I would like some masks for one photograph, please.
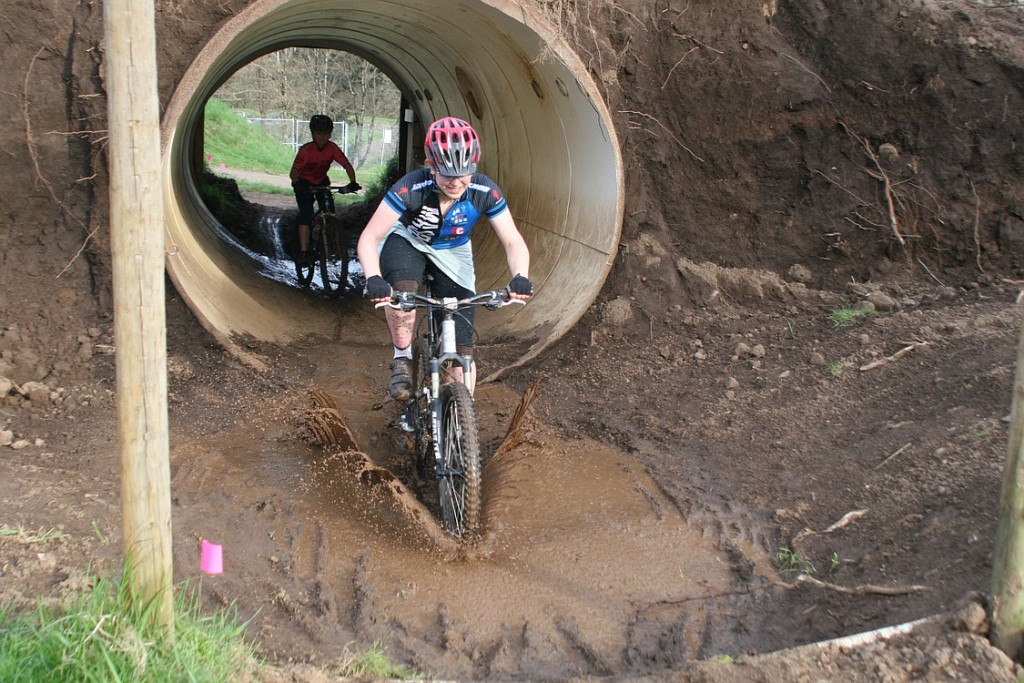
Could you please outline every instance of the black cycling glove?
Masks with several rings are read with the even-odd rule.
[[[357,192],[363,188],[358,182],[353,181],[345,186],[345,190],[349,192]]]
[[[364,290],[364,297],[371,300],[388,298],[392,296],[392,289],[388,282],[381,276],[375,275],[367,279]]]
[[[507,287],[508,291],[512,294],[528,296],[533,294],[533,286],[530,280],[526,277],[520,274],[516,274],[512,279]]]

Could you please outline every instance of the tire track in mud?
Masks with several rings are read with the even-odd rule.
[[[418,480],[386,408],[367,400],[364,391],[331,391],[352,438],[327,447],[312,446],[300,414],[307,397],[291,395],[280,400],[292,406],[292,424],[258,430],[241,427],[178,445],[173,454],[177,575],[199,576],[190,557],[201,537],[225,544],[225,575],[200,578],[215,601],[232,601],[251,622],[254,636],[277,653],[297,657],[342,651],[347,643],[381,643],[391,658],[421,670],[459,677],[526,676],[543,678],[653,671],[710,653],[727,651],[741,610],[722,596],[733,595],[769,563],[755,545],[722,538],[723,526],[693,512],[711,507],[685,499],[691,492],[664,491],[633,456],[583,438],[567,442],[531,417],[513,447],[485,457],[485,534],[473,547],[460,548],[415,493],[435,484]],[[484,385],[477,392],[483,444],[499,443],[514,395],[498,385]]]
[[[539,676],[602,675],[664,667],[710,651],[727,651],[732,609],[717,616],[724,596],[735,595],[740,578],[751,579],[756,567],[768,567],[767,557],[749,558],[744,553],[760,553],[754,544],[721,539],[722,524],[692,524],[682,515],[679,502],[666,495],[638,462],[620,451],[584,440],[564,443],[542,425],[533,425],[514,447],[489,458],[484,470],[485,532],[479,542],[456,556],[440,556],[403,543],[365,555],[352,583],[360,616],[351,626],[361,640],[386,642],[425,669],[444,661],[446,674],[464,676],[533,675]],[[492,403],[510,405],[510,397],[491,398],[484,386],[478,392],[479,413],[485,417]],[[387,451],[397,446],[382,431],[366,439]],[[391,487],[390,493],[400,499],[412,495],[410,487]],[[384,461],[395,457],[394,452],[372,453]],[[386,622],[366,616],[388,614]],[[412,468],[397,468],[411,477]]]

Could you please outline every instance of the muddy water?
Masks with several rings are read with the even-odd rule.
[[[484,461],[485,536],[470,548],[462,547],[441,529],[434,510],[435,482],[417,477],[408,454],[407,437],[394,426],[394,409],[383,394],[387,360],[386,327],[344,313],[361,302],[339,300],[338,340],[299,345],[291,352],[309,383],[257,406],[238,407],[244,426],[172,444],[176,577],[200,580],[208,601],[236,605],[263,649],[277,657],[322,660],[343,656],[347,644],[382,644],[391,658],[424,673],[463,678],[507,676],[550,679],[581,675],[635,674],[668,669],[695,658],[737,651],[734,636],[745,612],[735,601],[760,576],[770,576],[770,562],[756,544],[719,536],[729,523],[685,490],[662,491],[632,456],[586,439],[565,441],[531,415],[513,448],[500,448],[519,397],[499,384],[481,384],[476,396]],[[309,430],[310,389],[322,392],[344,418],[346,439],[325,448]],[[203,537],[224,545],[225,574],[209,578],[198,573],[198,546]],[[283,282],[292,276],[288,260],[268,258],[268,263],[282,263]]]
[[[302,415],[309,396],[298,391],[259,409],[259,423],[172,445],[176,577],[198,578],[212,601],[235,605],[251,620],[253,636],[275,653],[304,658],[338,657],[348,642],[383,644],[392,658],[422,671],[461,677],[603,675],[668,667],[699,656],[729,651],[734,619],[726,597],[738,587],[737,574],[769,563],[748,547],[743,556],[706,527],[692,526],[631,456],[587,440],[560,441],[544,425],[531,421],[515,447],[494,456],[519,397],[498,385],[481,386],[477,398],[485,456],[485,535],[473,548],[463,549],[442,531],[426,501],[433,482],[418,480],[406,454],[404,436],[394,429],[390,404],[378,400],[384,365],[352,363],[348,374],[322,367],[313,379],[345,415],[358,449],[322,448],[303,441]],[[194,555],[202,537],[224,545],[225,574],[215,577],[200,576]]]

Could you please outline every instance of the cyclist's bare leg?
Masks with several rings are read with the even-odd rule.
[[[415,325],[416,311],[399,311],[394,309],[388,308],[385,313],[393,345],[397,348],[401,349],[405,349],[409,348],[413,340]]]
[[[414,335],[416,320],[416,311],[402,311],[386,307],[385,314],[393,344],[396,349],[408,349],[412,343]],[[401,280],[394,283],[393,287],[394,291],[417,291],[418,283],[413,280]]]
[[[459,365],[452,365],[449,371],[453,381],[461,381],[469,390],[472,396],[475,390],[476,374],[476,366],[475,359],[471,359],[468,375],[464,376],[463,368]],[[460,347],[457,350],[460,355],[472,355],[472,348]]]
[[[471,360],[468,375],[463,380],[463,382],[469,390],[470,394],[473,395],[475,390],[475,386],[477,373],[475,360]],[[462,374],[462,368],[457,368],[454,377]]]
[[[310,232],[310,226],[301,224],[298,227],[298,234],[299,252],[307,252],[309,248]]]

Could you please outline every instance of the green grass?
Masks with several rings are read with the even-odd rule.
[[[60,598],[40,597],[28,606],[16,609],[7,603],[0,603],[0,681],[7,683],[53,683],[106,682],[161,683],[165,681],[205,683],[240,680],[262,680],[264,673],[275,668],[256,655],[255,646],[245,639],[247,623],[239,619],[236,608],[203,609],[201,587],[185,583],[175,590],[173,604],[173,638],[166,639],[163,627],[155,624],[153,609],[129,598],[133,584],[128,573],[109,580],[90,574],[83,575],[85,588]],[[358,651],[345,650],[345,656],[323,668],[339,675],[366,678],[424,678],[390,662],[379,642],[367,649]],[[67,541],[67,534],[56,529],[33,531],[5,524],[0,526],[0,537],[8,544],[39,547],[40,552]]]
[[[330,669],[339,676],[364,680],[398,679],[407,680],[423,680],[424,676],[403,666],[393,664],[389,661],[383,648],[379,642],[375,642],[369,649],[348,654],[335,666]]]
[[[205,162],[211,173],[217,174],[221,163],[230,168],[251,170],[287,176],[294,159],[294,152],[291,147],[266,134],[260,127],[251,124],[235,110],[220,100],[209,99],[205,109],[204,148]],[[383,164],[372,164],[357,169],[357,176],[364,189],[362,195],[335,195],[335,202],[343,204],[364,200],[368,197],[380,197],[391,184],[398,179],[395,169],[397,165],[397,154]],[[237,180],[237,185],[241,190],[289,196],[293,194],[292,188]],[[208,196],[202,189],[204,201],[217,216],[218,208],[232,210],[224,205],[224,197]],[[336,180],[346,182],[343,172]]]
[[[172,681],[208,683],[236,680],[260,680],[261,671],[271,668],[244,639],[247,623],[240,621],[234,608],[203,613],[200,590],[183,583],[174,599],[174,645],[167,642],[148,608],[135,606],[129,598],[130,587],[124,578],[118,583],[90,576],[92,587],[60,602],[40,599],[34,610],[18,612],[0,603],[0,681],[7,683],[65,683],[124,681],[142,683]],[[335,675],[374,680],[389,678],[422,679],[421,675],[390,661],[380,643],[375,643],[366,650],[348,651],[339,661],[324,668]],[[5,526],[3,534],[16,535],[27,544],[54,539],[49,533],[46,540]]]
[[[204,146],[205,160],[211,171],[216,173],[221,163],[231,168],[245,169],[287,176],[295,156],[294,150],[288,145],[267,134],[258,126],[252,125],[238,112],[220,100],[209,99],[205,109]],[[383,164],[374,164],[361,167],[357,171],[360,182],[364,187],[387,171],[390,165],[387,161]],[[280,188],[262,184],[247,184],[239,181],[239,186],[256,191],[289,194],[293,193],[290,188]],[[338,182],[345,176],[342,172]]]
[[[781,547],[776,554],[776,560],[779,571],[783,574],[796,573],[811,575],[815,574],[816,570],[813,564],[808,559],[798,552],[786,547]]]
[[[262,183],[254,183],[236,179],[236,183],[240,190],[251,192],[257,192],[265,194],[276,194],[288,196],[294,195],[292,188]]]
[[[215,99],[209,99],[205,108],[204,149],[207,162],[214,171],[222,162],[230,167],[260,171],[288,176],[295,154],[291,147],[264,133],[259,127],[249,124],[246,119],[222,101]]]
[[[398,158],[397,154],[386,160],[384,166],[377,166],[360,171],[361,183],[365,197],[382,197],[386,192],[401,176],[398,169]]]
[[[833,310],[829,314],[829,319],[834,327],[845,327],[853,325],[859,318],[874,315],[876,311],[866,308],[841,308]]]
[[[236,179],[236,184],[241,191],[290,196],[294,194],[292,189],[263,183],[253,183]],[[374,194],[366,190],[368,186],[364,184],[364,192],[360,194],[335,194],[334,199],[336,205],[342,205],[365,201],[369,198],[379,198],[383,196],[383,191]],[[387,169],[383,167],[376,167],[376,175],[362,174],[361,178],[369,178],[370,187],[376,188],[380,183],[381,174]],[[219,202],[216,196],[208,197],[205,189],[201,187],[200,192],[206,204],[213,211],[212,207],[219,204],[211,204],[211,202]],[[224,193],[214,191],[213,195]]]
[[[206,205],[215,216],[222,216],[229,215],[238,211],[239,209],[236,199],[231,196],[231,193],[226,193],[221,187],[203,182],[199,188],[201,197]]]
[[[42,531],[35,533],[30,532],[20,527],[12,527],[5,524],[0,527],[0,536],[10,537],[14,537],[18,543],[25,544],[43,543],[66,538],[66,534],[55,529],[51,529],[48,531]]]
[[[841,360],[834,361],[828,364],[827,369],[828,373],[834,376],[841,374],[846,369],[855,366],[855,361],[848,359],[839,359]]]
[[[40,600],[35,612],[19,613],[0,605],[0,680],[11,683],[103,681],[215,681],[236,680],[240,674],[255,673],[264,665],[242,638],[245,627],[231,611],[219,611],[209,616],[202,613],[198,592],[183,587],[175,601],[174,646],[165,642],[146,607],[132,607],[126,580],[119,585],[97,579],[89,591],[55,605]]]

